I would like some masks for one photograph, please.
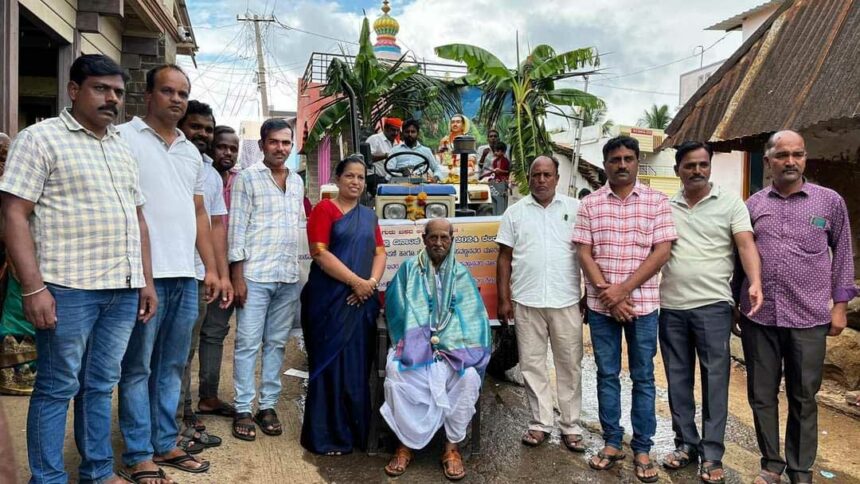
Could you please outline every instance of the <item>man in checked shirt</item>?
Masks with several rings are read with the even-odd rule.
[[[284,119],[268,119],[260,128],[260,147],[264,155],[262,161],[240,172],[232,189],[229,228],[229,258],[237,308],[237,323],[234,360],[235,412],[232,433],[238,439],[250,441],[256,438],[255,421],[263,433],[274,436],[282,434],[282,427],[275,410],[281,390],[280,372],[288,335],[297,315],[299,296],[299,237],[304,235],[300,225],[305,216],[303,204],[304,192],[303,182],[297,173],[291,171],[285,163],[293,147],[293,131]],[[258,388],[255,382],[256,359],[262,345],[262,363],[258,411],[252,419],[252,404]]]
[[[643,482],[656,482],[658,476],[649,455],[656,429],[654,369],[653,359],[656,353],[658,329],[659,288],[657,274],[670,257],[672,243],[677,237],[667,196],[637,182],[639,151],[638,141],[630,137],[620,136],[608,141],[603,148],[604,164],[609,183],[583,199],[577,218],[573,237],[583,272],[587,279],[588,313],[587,317],[598,371],[598,393],[599,415],[605,443],[603,449],[588,462],[596,471],[609,469],[624,456],[620,446],[624,431],[620,424],[621,407],[620,400],[621,342],[622,331],[626,335],[630,376],[633,383],[631,418],[633,430],[632,447],[636,477]]]
[[[817,451],[817,410],[816,395],[822,382],[826,337],[839,335],[847,324],[846,303],[859,294],[855,286],[851,236],[847,209],[844,200],[834,191],[808,182],[803,176],[807,156],[804,139],[794,131],[779,131],[766,142],[764,159],[772,174],[773,184],[751,196],[747,202],[762,264],[762,282],[765,299],[760,311],[751,317],[741,316],[742,340],[748,375],[748,399],[753,412],[758,443],[762,456],[760,473],[755,480],[756,484],[777,484],[786,470],[791,483],[812,482],[811,470]],[[780,455],[778,392],[783,375],[788,403],[788,416],[785,437],[785,459]],[[744,281],[740,299],[741,313],[748,313],[751,306],[747,290],[750,282]]]

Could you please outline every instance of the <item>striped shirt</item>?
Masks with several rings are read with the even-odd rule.
[[[592,246],[593,257],[608,284],[620,284],[632,275],[650,254],[654,245],[678,239],[668,198],[663,193],[637,183],[631,193],[623,200],[613,193],[608,184],[583,199],[577,218],[572,242]],[[660,306],[659,279],[656,274],[632,292],[631,297],[637,316],[648,315]],[[609,310],[602,305],[598,297],[598,292],[591,282],[587,280],[588,307],[592,310],[609,316]]]
[[[293,171],[288,172],[285,190],[281,190],[274,179],[271,170],[262,161],[247,168],[238,174],[232,187],[230,207],[229,242],[229,262],[244,261],[243,273],[245,278],[258,283],[278,282],[293,283],[299,281],[299,238],[303,233],[299,223],[305,218],[303,204],[304,188],[300,177]]]
[[[140,189],[136,161],[127,145],[118,135],[116,128],[109,126],[106,135],[101,139],[78,123],[68,110],[63,110],[58,117],[45,120],[22,131],[12,144],[0,186],[0,190],[35,203],[30,220],[30,228],[35,244],[36,256],[43,280],[49,283],[84,290],[139,288],[144,286],[140,235],[136,207],[143,205],[144,199]]]

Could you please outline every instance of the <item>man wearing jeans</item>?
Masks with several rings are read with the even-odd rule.
[[[115,483],[124,482],[114,474],[111,441],[111,394],[120,377],[120,362],[136,320],[145,325],[155,312],[157,303],[152,281],[146,225],[141,210],[144,200],[140,188],[135,158],[112,124],[122,106],[126,76],[116,63],[102,55],[80,56],[70,68],[68,90],[72,108],[22,131],[15,140],[0,185],[7,248],[22,283],[24,314],[35,327],[39,370],[30,404],[27,425],[28,454],[33,483],[66,483],[69,479],[63,463],[65,427],[69,401],[74,398],[75,439],[81,458],[78,477],[81,482]]]
[[[636,476],[642,482],[655,482],[658,477],[649,455],[656,426],[654,370],[653,359],[656,354],[659,298],[657,273],[670,256],[672,241],[677,239],[667,196],[637,182],[639,147],[635,139],[625,136],[619,136],[608,141],[603,147],[604,165],[609,183],[583,199],[572,240],[577,244],[580,263],[587,280],[588,321],[598,373],[599,418],[603,430],[604,448],[588,462],[596,470],[608,469],[625,456],[621,451],[621,441],[625,430],[620,426],[620,401],[621,337],[623,331],[627,342],[630,377],[633,383],[631,419],[633,428],[632,447]]]
[[[256,432],[251,417],[252,403],[257,392],[255,381],[256,360],[262,344],[262,366],[258,411],[253,419],[266,435],[279,435],[283,432],[275,410],[281,389],[280,371],[283,362],[285,345],[292,325],[297,315],[299,295],[299,251],[300,223],[304,218],[303,200],[304,190],[301,178],[284,165],[292,149],[292,130],[284,119],[268,119],[260,128],[260,147],[264,155],[263,161],[246,169],[239,174],[232,189],[229,231],[229,255],[233,285],[236,293],[237,323],[234,357],[235,414],[232,433],[238,439],[255,440]]]
[[[158,470],[158,465],[195,473],[208,471],[209,463],[192,457],[176,445],[179,429],[175,417],[180,395],[182,373],[185,368],[197,312],[197,283],[195,279],[194,252],[196,245],[205,266],[204,282],[209,302],[221,292],[215,265],[208,218],[203,201],[204,166],[199,151],[177,127],[177,122],[184,116],[190,92],[190,84],[184,72],[175,65],[165,65],[151,69],[146,76],[145,100],[148,114],[143,118],[137,117],[119,127],[121,134],[129,143],[138,162],[141,188],[147,200],[144,210],[150,229],[153,275],[160,304],[158,312],[148,325],[136,324],[122,363],[122,375],[119,386],[119,420],[126,447],[121,474],[134,482]]]
[[[765,161],[772,175],[772,185],[751,196],[747,201],[762,265],[762,284],[766,298],[759,313],[741,318],[742,340],[748,375],[748,399],[753,414],[758,445],[761,453],[761,471],[755,480],[756,484],[777,484],[785,471],[792,483],[812,482],[811,469],[816,458],[818,433],[816,395],[822,382],[827,336],[838,336],[847,325],[846,304],[856,296],[851,232],[845,200],[834,191],[808,182],[803,176],[807,155],[804,139],[794,131],[780,131],[771,136],[765,146]],[[783,458],[780,453],[779,384],[784,377],[788,409]],[[755,303],[743,290],[740,299],[741,312],[748,314]],[[756,281],[749,276],[743,286],[744,290]]]
[[[677,146],[675,171],[684,186],[670,201],[679,238],[673,245],[670,260],[663,268],[661,281],[660,346],[668,384],[669,402],[675,439],[675,450],[668,454],[663,462],[665,469],[676,470],[697,462],[701,456],[700,478],[704,483],[724,482],[725,474],[721,461],[725,450],[724,439],[728,409],[730,358],[729,338],[731,334],[733,298],[730,283],[734,269],[734,250],[736,246],[745,271],[750,277],[749,297],[754,301],[752,313],[758,310],[762,302],[759,256],[755,244],[749,214],[741,198],[710,183],[712,149],[707,144],[690,141]],[[696,356],[701,370],[702,406],[702,431],[700,435],[695,422],[696,404],[694,396]]]
[[[222,289],[232,293],[226,256],[226,228],[224,224],[224,217],[227,211],[222,192],[222,183],[219,174],[213,167],[213,160],[206,154],[212,144],[215,125],[214,115],[210,106],[192,99],[188,104],[185,116],[179,121],[178,126],[188,140],[192,142],[201,154],[204,164],[204,207],[211,222],[211,238],[219,277],[221,282]],[[199,254],[195,254],[195,277],[198,282],[198,314],[193,331],[190,351],[182,380],[182,399],[180,406],[184,425],[201,433],[195,434],[194,430],[183,430],[183,442],[187,443],[197,435],[197,441],[207,447],[214,447],[220,444],[220,439],[205,432],[205,426],[193,411],[190,388],[191,382],[191,366],[199,343],[203,322],[207,316],[209,305],[206,300],[204,281],[205,268]],[[211,304],[223,304],[220,300]]]

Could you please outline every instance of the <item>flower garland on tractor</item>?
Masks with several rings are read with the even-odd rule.
[[[407,218],[413,221],[421,219],[425,217],[425,211],[426,201],[428,196],[427,193],[422,191],[415,196],[409,195],[405,197],[405,201],[407,209]]]

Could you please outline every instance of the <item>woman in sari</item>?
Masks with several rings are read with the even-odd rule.
[[[335,169],[338,196],[332,200],[323,200],[314,208],[308,223],[308,242],[314,262],[302,294],[302,324],[309,363],[309,377],[301,439],[302,446],[316,454],[339,455],[349,453],[356,447],[363,449],[366,443],[371,410],[370,406],[369,377],[372,354],[372,337],[380,305],[376,288],[384,271],[386,258],[376,213],[358,203],[365,186],[366,167],[361,157],[348,157],[340,162]]]

